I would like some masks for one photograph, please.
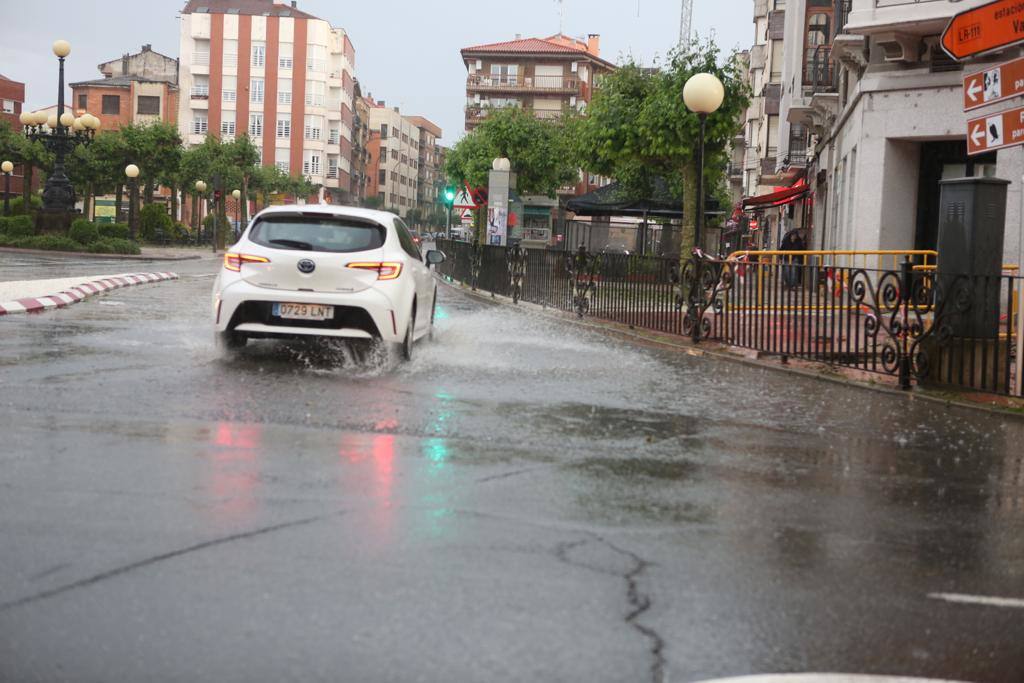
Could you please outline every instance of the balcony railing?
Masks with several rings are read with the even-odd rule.
[[[803,85],[811,87],[814,93],[834,91],[836,74],[831,57],[831,48],[826,45],[805,48],[804,77]]]
[[[210,60],[210,56],[208,52],[193,52],[191,63],[194,65],[203,66],[209,66]]]
[[[516,75],[492,76],[473,74],[467,78],[467,88],[478,90],[492,90],[563,91],[578,91],[580,84],[579,79],[560,76],[540,76],[528,77]]]
[[[203,86],[193,86],[191,90],[191,99],[208,99],[209,95],[209,88],[208,84]]]

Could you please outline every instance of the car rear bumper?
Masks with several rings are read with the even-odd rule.
[[[216,332],[235,331],[257,337],[319,336],[354,339],[381,339],[392,342],[402,341],[406,322],[398,316],[390,299],[376,289],[368,289],[361,292],[340,294],[316,292],[282,291],[258,287],[241,280],[228,285],[214,298],[214,315]],[[327,321],[298,321],[280,319],[272,314],[273,303],[297,303],[330,305],[335,307],[335,317]]]

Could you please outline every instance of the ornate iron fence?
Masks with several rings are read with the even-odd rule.
[[[901,387],[908,388],[914,383],[940,385],[1022,396],[1019,341],[1024,332],[1020,313],[1024,300],[1024,281],[1021,277],[950,274],[906,261],[894,270],[803,263],[800,256],[767,262],[715,260],[700,252],[682,264],[676,259],[625,254],[593,253],[583,248],[569,255],[564,252],[478,247],[480,268],[476,282],[480,290],[577,314],[691,338],[696,342],[711,340],[788,359],[797,358],[893,377]],[[474,279],[470,263],[475,249],[467,243],[439,241],[438,246],[450,256],[439,270],[444,277],[472,286]]]

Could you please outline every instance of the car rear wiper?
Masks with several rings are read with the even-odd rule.
[[[313,246],[309,243],[295,240],[285,239],[273,239],[268,242],[272,244],[296,249],[309,251],[313,250]]]

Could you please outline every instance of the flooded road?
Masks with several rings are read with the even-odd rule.
[[[413,362],[355,362],[345,351],[298,343],[258,342],[230,358],[213,349],[209,294],[216,261],[174,263],[178,282],[120,290],[46,315],[0,317],[0,681],[349,681],[689,681],[756,673],[831,671],[1019,683],[1024,676],[1024,588],[1024,423],[665,351],[638,348],[522,311],[491,305],[442,286],[436,340],[417,345]],[[76,273],[75,264],[22,261],[36,278]],[[949,595],[1009,600],[1006,604],[950,599]]]

